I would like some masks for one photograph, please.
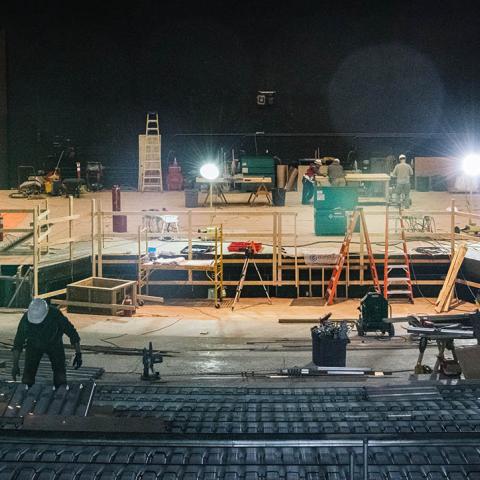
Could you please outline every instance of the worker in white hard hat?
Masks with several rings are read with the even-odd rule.
[[[42,356],[46,354],[51,362],[53,373],[53,381],[55,388],[66,383],[66,363],[64,347],[62,338],[64,334],[68,336],[76,351],[73,363],[75,370],[82,366],[82,356],[80,346],[80,338],[74,326],[58,309],[48,305],[45,300],[37,298],[31,301],[27,311],[21,318],[14,341],[12,352],[13,358],[12,376],[14,380],[20,374],[19,361],[22,350],[25,348],[25,365],[21,382],[30,387],[34,384],[37,371]]]
[[[316,188],[315,178],[320,172],[320,168],[322,165],[321,159],[315,159],[309,166],[304,175],[302,181],[303,188],[302,193],[302,204],[309,204],[313,197],[315,193],[315,186]]]
[[[332,186],[339,186],[341,187],[346,186],[345,175],[344,170],[339,159],[335,158],[332,163],[328,167],[328,174],[329,180]]]
[[[391,176],[396,178],[396,191],[397,199],[401,206],[408,209],[411,205],[410,192],[410,178],[413,174],[413,170],[411,166],[406,163],[406,157],[403,153],[399,157],[399,163],[395,167],[391,175]]]

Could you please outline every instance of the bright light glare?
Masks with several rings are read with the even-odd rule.
[[[200,169],[200,175],[207,180],[214,180],[218,178],[220,173],[218,167],[214,164],[212,163],[208,163],[203,165]]]
[[[480,176],[480,154],[469,154],[464,158],[462,166],[464,173],[470,176]]]

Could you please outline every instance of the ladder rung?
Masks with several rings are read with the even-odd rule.
[[[387,294],[390,295],[411,295],[411,294],[410,290],[387,290]]]
[[[394,265],[388,264],[387,267],[389,269],[407,269],[409,268],[408,265],[398,264],[392,264]]]
[[[407,277],[389,277],[388,280],[388,284],[401,284],[410,283],[410,279]]]

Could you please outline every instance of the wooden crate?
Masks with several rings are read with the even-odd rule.
[[[66,301],[64,303],[67,307],[67,312],[72,313],[85,313],[103,315],[115,315],[122,310],[135,310],[136,300],[136,281],[128,281],[124,280],[98,277],[90,277],[83,280],[76,282],[67,285]],[[132,306],[122,304],[128,294],[132,300]]]

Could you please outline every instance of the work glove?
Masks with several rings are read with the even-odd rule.
[[[74,369],[79,369],[82,365],[82,354],[79,352],[77,352],[74,357],[72,365],[73,365]]]
[[[11,372],[13,380],[16,381],[16,378],[19,374],[20,376],[20,369],[18,363],[14,363],[12,367],[12,371]]]

